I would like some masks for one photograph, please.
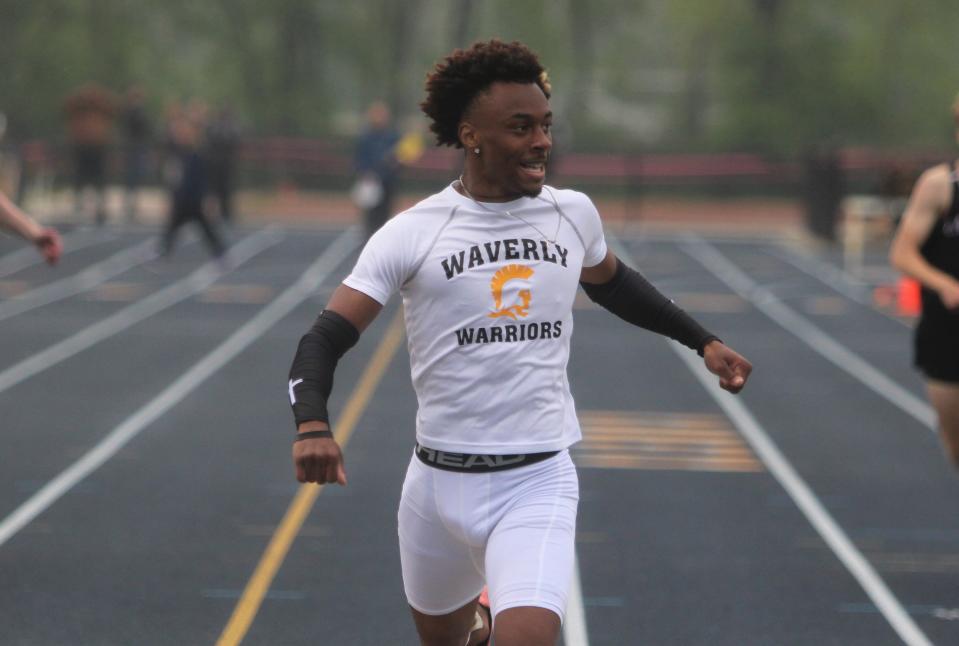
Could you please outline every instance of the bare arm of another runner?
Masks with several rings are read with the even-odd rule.
[[[611,251],[598,265],[583,268],[580,280],[589,297],[628,322],[678,340],[695,349],[703,356],[706,368],[719,377],[720,387],[732,393],[738,393],[744,387],[752,369],[750,362],[701,328],[689,317],[653,287],[636,271],[625,267]],[[619,281],[622,286],[605,289]],[[692,336],[702,339],[701,344]]]
[[[292,404],[294,387],[302,384],[296,380],[309,379],[309,375],[300,376],[295,373],[303,352],[317,354],[306,341],[311,334],[324,335],[331,339],[329,343],[340,348],[334,351],[341,354],[353,344],[337,340],[338,328],[326,328],[322,326],[339,325],[340,330],[346,329],[348,334],[355,334],[352,343],[376,317],[382,309],[382,305],[365,294],[342,284],[335,290],[317,323],[300,344],[291,374],[290,388]],[[346,485],[347,481],[343,457],[340,447],[332,437],[312,437],[294,442],[292,452],[296,478],[299,482],[334,483]],[[332,374],[338,357],[316,356],[309,371],[323,373],[316,376],[321,380],[328,379],[328,387],[309,386],[313,381],[307,382],[310,392],[298,391],[297,395],[302,398],[315,399],[322,396],[322,412],[315,415],[297,413],[298,421],[297,434],[331,430],[325,414],[325,400],[332,385]],[[320,339],[319,344],[328,342]]]
[[[9,230],[35,245],[49,264],[53,265],[58,261],[62,251],[62,243],[58,232],[52,228],[42,226],[21,210],[8,198],[0,191],[0,226]]]
[[[889,257],[891,264],[900,271],[914,278],[928,288],[937,291],[946,308],[953,309],[959,308],[959,281],[928,263],[919,250],[937,224],[941,215],[948,207],[951,197],[950,173],[947,166],[938,166],[924,172],[917,182],[891,246]]]

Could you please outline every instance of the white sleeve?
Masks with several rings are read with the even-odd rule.
[[[583,228],[581,232],[585,249],[583,267],[593,267],[602,262],[608,252],[601,219],[598,211],[592,201],[585,195],[581,194],[583,201]]]
[[[351,273],[343,280],[343,284],[367,295],[382,305],[386,304],[392,294],[399,290],[414,268],[417,250],[415,231],[408,224],[410,219],[401,214],[389,221],[372,236],[363,249]]]

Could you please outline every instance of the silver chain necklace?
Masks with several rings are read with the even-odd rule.
[[[484,210],[491,213],[498,214],[504,213],[508,216],[518,219],[537,232],[542,238],[555,245],[558,235],[562,219],[562,215],[554,199],[553,205],[557,212],[557,221],[556,230],[551,238],[545,234],[542,230],[524,218],[507,210],[501,212],[490,208],[477,200],[473,196],[466,187],[461,174],[457,180],[464,194],[479,207]]]

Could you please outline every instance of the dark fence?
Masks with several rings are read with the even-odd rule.
[[[789,159],[775,159],[752,153],[633,154],[561,152],[554,156],[552,172],[558,177],[595,185],[618,185],[635,182],[666,186],[690,186],[731,182],[754,187],[770,186],[798,188],[803,180],[809,155],[798,155]],[[298,181],[305,186],[326,184],[331,180],[349,181],[353,174],[352,149],[349,143],[333,140],[283,137],[259,137],[244,140],[239,152],[239,163],[244,175],[255,181]],[[945,151],[885,151],[862,148],[843,148],[827,152],[836,158],[835,168],[850,182],[857,185],[872,182],[878,184],[891,172],[911,172],[950,159]],[[23,143],[17,148],[26,172],[49,172],[69,177],[70,155],[66,144],[35,140]],[[406,167],[404,174],[408,179],[435,181],[458,172],[462,151],[429,147],[419,159]],[[112,158],[111,171],[119,177],[122,164],[122,151],[118,146]],[[155,151],[155,161],[163,155]]]
[[[613,191],[627,194],[670,193],[713,195],[781,195],[805,199],[810,209],[827,210],[837,195],[852,193],[906,194],[922,168],[950,159],[944,151],[896,151],[856,148],[828,150],[819,149],[790,158],[773,158],[753,153],[621,154],[555,152],[550,171],[553,184],[582,186],[586,190]],[[352,144],[347,140],[280,137],[246,138],[238,153],[238,173],[241,185],[267,188],[283,185],[346,191],[353,179]],[[26,182],[41,175],[61,186],[68,186],[71,175],[70,151],[65,144],[31,140],[16,147]],[[410,189],[430,190],[456,176],[460,169],[462,151],[429,147],[419,159],[403,168],[403,180]],[[123,152],[118,146],[111,155],[110,176],[118,183],[123,176]],[[162,151],[158,146],[151,156],[151,182],[161,183]]]

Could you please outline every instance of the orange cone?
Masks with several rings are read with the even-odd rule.
[[[897,310],[899,315],[904,316],[918,316],[921,312],[921,291],[919,282],[912,278],[903,276],[899,280],[897,288]]]

